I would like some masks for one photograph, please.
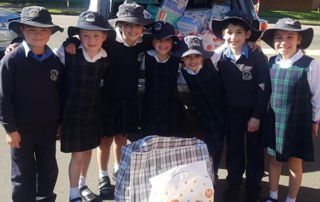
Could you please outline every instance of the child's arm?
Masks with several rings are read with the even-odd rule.
[[[249,121],[248,124],[248,131],[253,130],[257,131],[260,128],[255,126],[259,125],[257,121],[253,119],[256,119],[261,120],[264,116],[266,112],[267,105],[271,94],[271,85],[269,71],[268,61],[266,56],[260,52],[256,51],[253,52],[254,62],[254,67],[252,67],[256,69],[256,77],[257,85],[256,83],[257,93],[257,98],[252,117]]]
[[[1,61],[0,66],[0,121],[1,123],[4,127],[8,135],[12,133],[17,132],[17,127],[16,127],[14,110],[13,101],[14,88],[15,84],[14,79],[15,65],[14,58],[11,58],[9,54],[9,58],[5,56]],[[15,138],[13,138],[14,144],[15,145],[16,145]],[[14,134],[13,134],[14,137],[18,136]]]
[[[318,123],[320,119],[320,82],[319,84],[320,76],[320,64],[315,60],[313,60],[310,64],[310,66],[308,70],[308,74],[307,77],[310,88],[310,89],[312,96],[311,100],[312,106],[312,120],[314,121],[313,126],[313,135],[316,136],[317,136],[318,127]]]

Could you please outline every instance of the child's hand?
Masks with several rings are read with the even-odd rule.
[[[248,132],[255,132],[259,130],[260,120],[253,117],[248,121]]]
[[[11,44],[6,48],[5,53],[6,54],[10,53],[11,52],[21,44],[17,43],[14,43],[12,44]]]
[[[8,145],[9,145],[13,148],[20,148],[21,137],[18,131],[17,131],[10,133],[6,135],[6,137]]]
[[[58,125],[57,130],[56,140],[60,140],[61,138],[62,132],[61,125]]]
[[[312,126],[313,124],[312,131],[312,135],[316,137],[318,134],[318,123],[313,123]]]
[[[262,51],[261,46],[257,44],[254,42],[249,41],[247,44],[248,44],[248,45],[253,51],[257,49],[260,53]]]
[[[76,54],[76,45],[72,43],[68,44],[65,48],[65,51],[70,54],[72,55]]]

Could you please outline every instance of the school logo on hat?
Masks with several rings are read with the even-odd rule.
[[[31,17],[35,17],[39,15],[39,10],[35,8],[31,9],[29,12],[29,16]]]
[[[57,80],[59,73],[56,69],[52,69],[50,72],[50,79],[53,81],[57,81]]]
[[[292,25],[297,25],[299,22],[298,21],[293,19],[288,18],[285,20],[285,24]]]
[[[157,31],[161,30],[162,28],[162,24],[159,22],[157,22],[154,26],[154,30]]]
[[[201,40],[198,38],[187,38],[186,42],[189,43],[190,46],[195,47],[200,47],[201,45]]]
[[[85,17],[85,21],[90,22],[95,22],[95,16],[94,15],[90,13],[91,14],[87,14]]]

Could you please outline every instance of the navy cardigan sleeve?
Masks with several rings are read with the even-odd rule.
[[[14,79],[15,63],[13,57],[9,56],[13,54],[9,54],[4,57],[1,61],[0,66],[0,121],[1,123],[4,127],[7,133],[9,133],[13,132],[17,130],[15,120],[15,116],[13,104],[14,87]]]
[[[264,117],[271,93],[271,85],[269,71],[268,60],[267,58],[262,52],[254,51],[254,66],[256,67],[257,75],[257,97],[256,104],[254,108],[253,118],[254,117],[260,119]]]

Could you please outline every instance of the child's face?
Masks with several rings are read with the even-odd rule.
[[[188,67],[194,72],[196,72],[201,65],[202,65],[204,60],[203,56],[202,56],[198,54],[191,54],[187,56],[186,56],[181,59],[183,61],[184,65]]]
[[[233,49],[238,51],[242,50],[244,43],[245,45],[246,40],[250,38],[251,34],[251,30],[246,31],[242,26],[238,25],[229,24],[223,31],[222,33],[224,39],[228,45],[229,46]]]
[[[157,53],[157,54],[162,55],[169,55],[172,49],[173,45],[173,40],[170,38],[162,38],[160,39],[154,39],[152,40],[153,46],[155,49]]]
[[[105,32],[99,31],[92,31],[88,30],[80,29],[80,35],[79,33],[80,40],[84,48],[87,52],[89,55],[93,55],[97,54],[100,50],[104,41],[107,39],[107,36]]]
[[[297,33],[299,32],[294,32],[281,30],[277,30],[274,35],[274,47],[277,52],[281,55],[283,59],[289,59],[296,54],[297,50],[297,46],[301,43],[301,36]]]
[[[122,22],[119,26],[120,26],[120,31],[122,32],[122,36],[124,40],[125,41],[126,41],[128,45],[132,45],[134,44],[141,38],[144,27],[143,25],[131,23]]]
[[[26,25],[24,25],[20,27],[22,34],[23,34],[26,41],[32,51],[33,51],[36,49],[43,49],[48,42],[50,38],[52,31],[52,29],[50,28],[43,28]]]

